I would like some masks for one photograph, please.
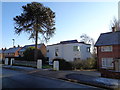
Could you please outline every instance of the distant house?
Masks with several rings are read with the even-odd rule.
[[[19,55],[19,53],[18,53],[21,48],[22,47],[14,47],[12,48],[11,48],[4,50],[3,55],[4,53],[4,58],[7,57],[18,57]]]
[[[46,51],[47,53],[46,49],[46,46],[43,44],[38,44],[38,49],[40,49],[43,55],[46,56]],[[28,48],[31,47],[35,47],[34,43],[33,45],[25,45],[19,52],[20,56],[23,56],[24,51]]]
[[[120,31],[117,31],[113,30],[113,32],[103,33],[101,34],[97,41],[95,45],[97,48],[98,65],[98,69],[104,68],[109,69],[120,71]]]
[[[3,50],[0,50],[0,60],[4,59],[3,58]]]
[[[4,57],[4,52],[6,49],[7,48],[3,49],[3,47],[0,51],[0,60],[2,60],[6,57]]]
[[[84,60],[91,57],[90,48],[90,44],[86,44],[82,42],[78,42],[77,40],[70,40],[68,41],[61,41],[61,42],[56,44],[50,45],[47,46],[47,57],[49,58],[49,62],[53,62],[51,61],[55,58],[62,58],[68,61],[73,61],[78,59],[83,60]]]

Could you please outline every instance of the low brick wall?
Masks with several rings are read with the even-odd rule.
[[[109,78],[120,79],[120,72],[117,72],[113,70],[109,70],[105,69],[101,68],[103,69],[100,69],[101,75],[103,77]]]
[[[26,66],[33,67],[37,67],[37,62],[35,61],[26,61],[18,60],[14,60],[13,65],[15,65]]]

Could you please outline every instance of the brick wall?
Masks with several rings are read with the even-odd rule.
[[[104,58],[120,58],[120,45],[113,45],[113,51],[111,52],[101,52],[101,47],[97,47],[97,52],[98,60],[97,65],[98,63],[97,67],[98,65],[98,69],[101,68],[102,64],[101,61],[102,63],[101,59]]]
[[[0,52],[0,60],[2,60],[3,56],[2,52],[1,54]]]
[[[120,79],[120,72],[116,72],[112,70],[109,70],[101,68],[100,70],[102,78],[103,77],[109,78]]]
[[[44,45],[42,45],[40,49],[43,55],[46,56],[47,50],[46,51],[46,46]]]
[[[19,50],[22,48],[19,48],[15,53],[14,57],[15,56],[18,56],[19,54]]]

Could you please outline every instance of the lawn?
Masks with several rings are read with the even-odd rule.
[[[43,65],[42,67],[43,69],[52,68],[52,66],[50,65]]]

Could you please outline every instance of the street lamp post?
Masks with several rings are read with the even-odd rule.
[[[15,39],[11,39],[13,40],[13,48],[14,46]]]

